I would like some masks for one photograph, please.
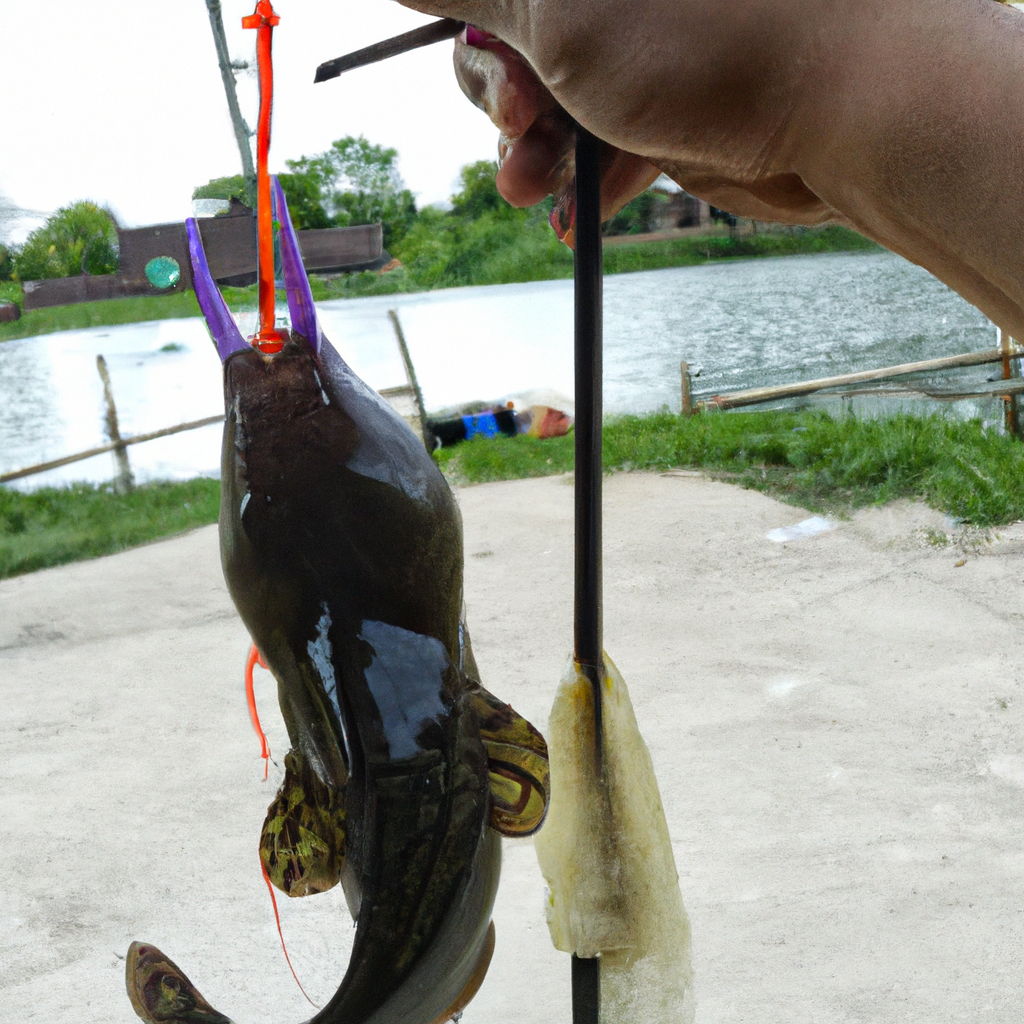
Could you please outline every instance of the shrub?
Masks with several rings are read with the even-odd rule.
[[[6,245],[0,242],[0,281],[8,281],[12,280],[15,268],[15,262],[16,252]]]
[[[255,182],[249,182],[241,175],[233,175],[210,180],[206,185],[200,186],[193,190],[192,199],[218,199],[229,201],[233,198],[239,200],[251,208],[256,209]]]
[[[116,222],[111,212],[90,201],[80,201],[60,209],[49,218],[43,226],[31,233],[15,259],[15,271],[22,280],[75,276],[83,272],[96,275],[116,273],[118,266],[118,246]]]

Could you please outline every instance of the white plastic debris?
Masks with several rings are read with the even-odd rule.
[[[547,819],[535,842],[539,862],[549,888],[548,923],[555,948],[584,957],[601,956],[601,1019],[604,1024],[691,1024],[693,1017],[690,923],[683,905],[671,843],[650,755],[639,732],[625,683],[606,655],[606,676],[602,689],[603,779],[598,777],[595,758],[593,694],[589,683],[572,662],[560,684],[551,713],[547,735],[551,770],[551,793]]]
[[[766,535],[767,539],[776,543],[784,543],[808,538],[834,529],[833,524],[826,518],[819,516],[813,516],[791,526],[770,530]]]

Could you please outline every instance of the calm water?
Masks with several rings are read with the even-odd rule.
[[[732,262],[607,277],[605,281],[605,407],[610,413],[680,407],[679,361],[702,367],[694,390],[707,393],[799,380],[994,347],[996,330],[980,313],[925,272],[891,254],[822,255]],[[103,397],[94,361],[100,352],[106,357],[124,435],[153,430],[222,411],[219,363],[201,320],[175,320],[68,332],[0,344],[0,473],[103,444]],[[325,333],[368,383],[379,389],[405,382],[386,310],[398,308],[428,409],[542,389],[572,398],[572,283],[556,281],[329,302],[320,306]],[[219,425],[129,448],[133,468],[140,480],[218,473]],[[112,456],[104,455],[28,479],[25,486],[111,478]],[[992,369],[981,367],[937,380],[984,380]]]

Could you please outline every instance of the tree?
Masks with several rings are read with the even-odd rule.
[[[96,275],[116,273],[118,266],[117,222],[109,210],[89,201],[80,201],[60,209],[49,217],[45,224],[31,233],[15,258],[15,267],[18,277],[22,280],[75,276],[83,272]]]
[[[347,136],[334,142],[328,151],[314,156],[285,161],[290,173],[279,176],[296,228],[343,226],[382,222],[385,247],[395,245],[412,226],[417,214],[414,196],[404,185],[396,166],[397,150],[368,142],[364,137]]]
[[[496,161],[482,160],[462,167],[459,178],[461,190],[451,197],[453,212],[458,216],[471,220],[475,220],[487,213],[515,218],[515,209],[499,194],[495,181],[498,168]]]

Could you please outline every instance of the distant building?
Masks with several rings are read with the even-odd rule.
[[[136,295],[153,295],[184,291],[193,286],[185,223],[171,223],[132,229],[118,229],[120,251],[118,275],[82,276],[23,282],[25,310]],[[225,215],[197,218],[211,274],[219,284],[245,286],[256,282],[256,226],[252,210],[234,200]],[[377,269],[389,264],[393,258],[382,247],[382,224],[295,232],[307,272],[335,273]]]

